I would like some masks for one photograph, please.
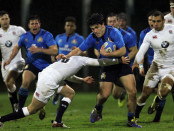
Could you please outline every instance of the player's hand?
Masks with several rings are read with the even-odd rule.
[[[29,48],[29,51],[33,54],[40,52],[41,52],[41,49],[43,48],[38,48],[37,46],[33,46]]]
[[[128,56],[126,57],[122,56],[121,59],[123,64],[129,64],[130,62],[130,60]]]
[[[137,64],[133,64],[132,67],[132,72],[135,68],[139,68],[139,65]]]
[[[57,61],[60,59],[67,59],[67,56],[63,54],[60,54],[56,56]]]
[[[100,50],[100,54],[104,56],[107,56],[107,53],[104,46],[103,44]]]
[[[84,78],[83,77],[83,82],[89,84],[94,83],[94,78],[93,80],[92,76],[88,76]]]
[[[140,68],[142,69],[139,68],[139,74],[142,76],[145,76],[145,73],[144,68]]]
[[[10,62],[9,59],[7,62],[6,60],[3,64],[3,68],[5,71],[5,66],[11,63]]]

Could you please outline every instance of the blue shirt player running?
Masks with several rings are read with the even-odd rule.
[[[100,73],[100,91],[97,96],[97,101],[96,105],[92,111],[90,118],[90,121],[93,123],[102,119],[102,106],[105,102],[109,96],[111,92],[113,83],[118,79],[119,79],[125,88],[127,92],[128,96],[128,120],[127,125],[131,127],[142,127],[135,123],[134,116],[135,109],[136,103],[136,94],[135,79],[131,69],[129,65],[121,64],[117,64],[119,65],[115,65],[106,67],[102,67]],[[69,57],[74,55],[78,55],[82,52],[85,51],[91,47],[93,47],[100,51],[100,58],[111,57],[120,57],[124,55],[125,55],[126,51],[122,36],[119,30],[115,28],[106,26],[104,24],[104,19],[102,14],[101,14],[96,13],[91,15],[91,16],[88,20],[88,24],[92,31],[92,32],[86,39],[79,47],[72,51],[66,56],[62,54],[60,54],[57,58],[61,57],[62,58],[69,58]],[[113,42],[116,46],[118,48],[114,51],[110,53],[108,53],[104,50],[103,45],[108,40]]]
[[[24,105],[28,95],[28,89],[32,81],[36,79],[39,72],[43,70],[43,69],[51,64],[51,55],[55,55],[58,53],[58,49],[55,41],[52,34],[45,30],[40,28],[40,18],[36,15],[29,17],[28,22],[28,26],[30,30],[26,33],[22,35],[18,43],[13,49],[12,53],[9,59],[4,63],[4,67],[9,64],[14,57],[18,52],[21,47],[24,47],[26,51],[27,55],[26,64],[27,64],[25,69],[23,73],[22,80],[22,85],[19,90],[19,108],[22,108]]]

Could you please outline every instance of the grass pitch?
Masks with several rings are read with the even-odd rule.
[[[54,120],[56,116],[56,112],[58,105],[56,106],[52,105],[52,100],[47,104],[46,109],[47,113],[45,119],[43,120],[39,120],[38,115],[38,113],[31,116],[29,116],[19,120],[7,122],[5,122],[3,129],[5,131],[38,131],[59,130],[82,131],[111,131],[115,130],[119,131],[119,130],[123,131],[125,130],[129,131],[133,130],[150,131],[170,131],[174,130],[174,123],[173,119],[174,111],[173,109],[174,105],[171,94],[167,97],[167,101],[162,115],[161,122],[159,123],[151,123],[149,122],[153,120],[155,113],[149,116],[147,113],[147,109],[153,99],[154,94],[150,96],[147,102],[140,115],[140,117],[139,124],[143,126],[143,128],[142,129],[132,128],[126,126],[127,116],[127,109],[125,104],[123,108],[119,108],[117,104],[117,100],[115,100],[110,96],[106,103],[105,103],[103,111],[103,120],[95,123],[90,123],[89,119],[90,115],[91,112],[94,107],[96,101],[96,97],[97,93],[88,93],[76,92],[75,98],[69,106],[63,117],[63,120],[66,125],[72,127],[69,129],[52,128],[52,125],[51,120]],[[11,112],[12,110],[7,95],[7,93],[1,93],[0,96],[0,116],[5,115]],[[30,93],[29,97],[26,104],[27,106],[30,102],[32,97],[32,93]]]

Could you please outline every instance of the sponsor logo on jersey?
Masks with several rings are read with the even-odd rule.
[[[170,19],[169,18],[168,23],[172,23],[172,19]]]
[[[14,31],[11,33],[14,35],[16,35],[16,32]]]
[[[96,44],[99,44],[99,41],[96,41]]]
[[[151,37],[154,39],[157,39],[157,35],[155,35]]]
[[[173,31],[171,30],[169,30],[169,34],[173,34]]]
[[[7,42],[6,40],[5,46],[7,47],[11,47],[12,45],[12,43],[9,39]]]
[[[169,42],[167,41],[163,41],[161,45],[162,48],[167,48],[169,46]]]
[[[62,42],[62,39],[61,39],[57,42],[60,43]]]
[[[37,42],[43,42],[43,38],[41,37],[40,36],[37,40]]]
[[[71,41],[72,44],[76,44],[77,42],[77,40],[75,39]]]
[[[28,39],[26,37],[25,42],[28,42]]]
[[[101,79],[105,79],[106,77],[106,73],[104,71],[101,75]]]

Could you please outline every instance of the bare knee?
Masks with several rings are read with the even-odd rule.
[[[72,100],[73,99],[75,95],[75,91],[71,88],[64,96],[65,97],[67,97]]]
[[[5,84],[8,89],[11,89],[13,86],[13,81],[12,80],[8,80],[8,82],[6,79]]]
[[[159,88],[159,96],[161,99],[166,97],[172,88],[172,86],[171,85],[166,83],[162,83]]]

